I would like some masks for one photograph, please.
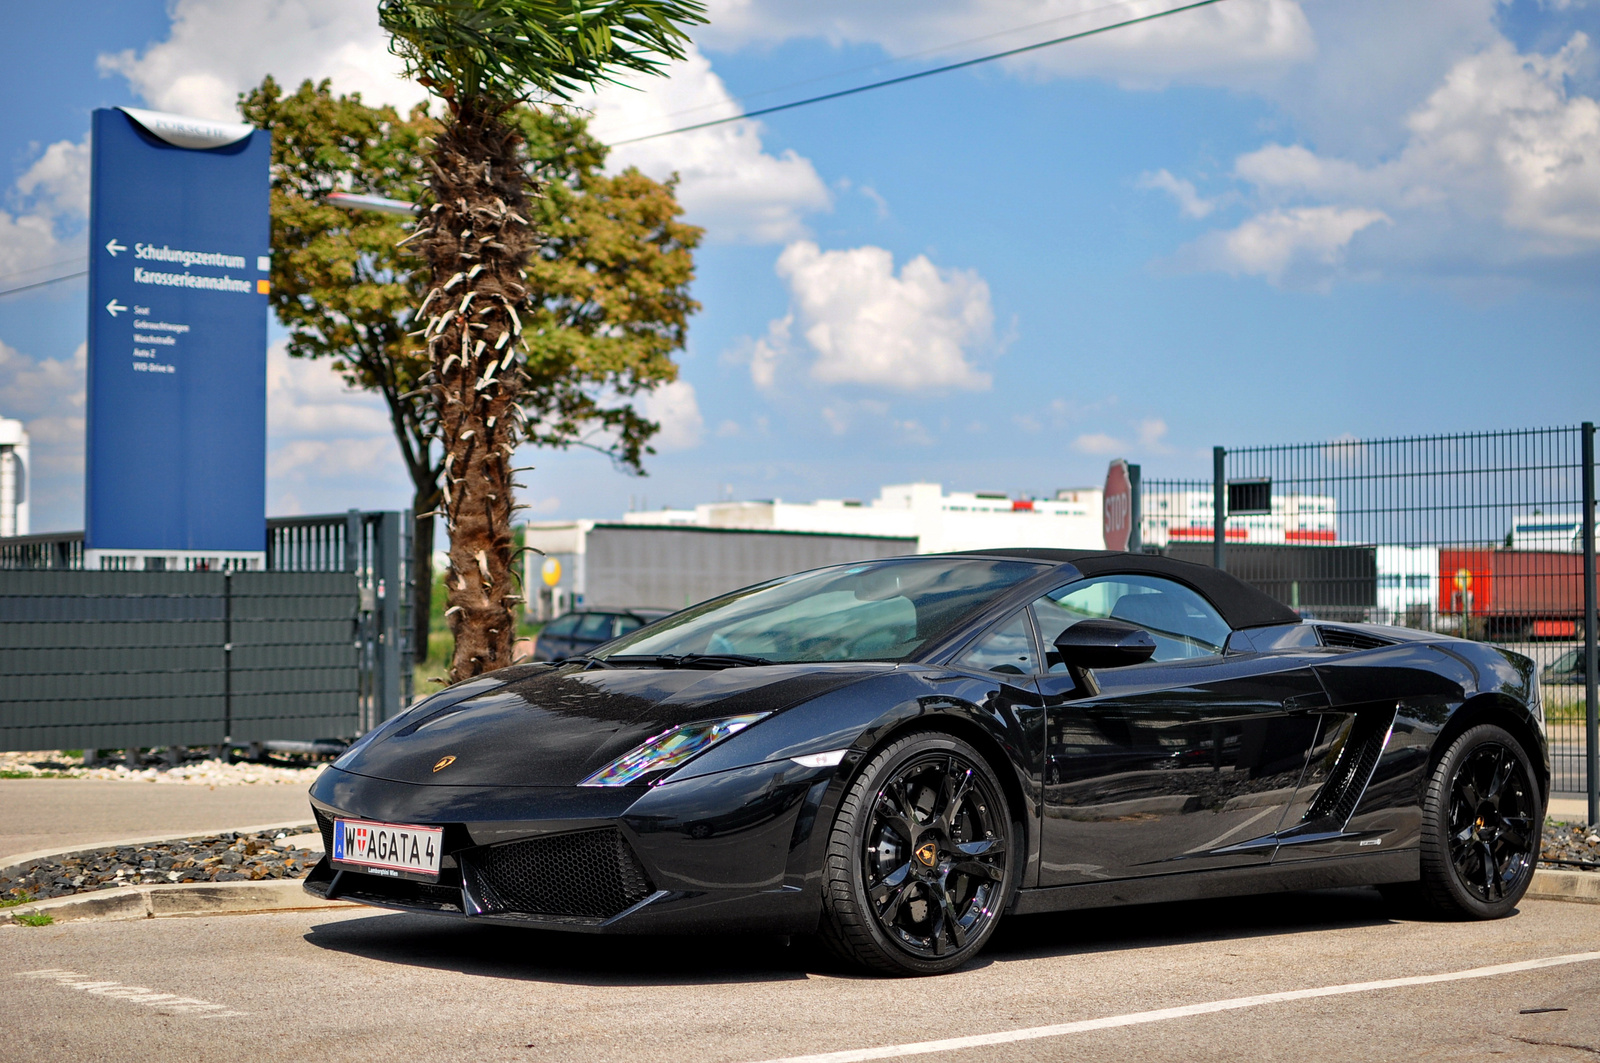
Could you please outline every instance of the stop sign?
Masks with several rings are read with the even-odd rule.
[[[1126,460],[1116,459],[1110,463],[1103,495],[1103,536],[1106,549],[1117,551],[1127,550],[1132,527],[1132,485]]]

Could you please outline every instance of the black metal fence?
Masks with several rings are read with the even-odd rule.
[[[359,602],[356,589],[346,576],[318,573],[13,571],[0,572],[0,716],[0,749],[111,748],[206,745],[354,735],[358,721],[359,662],[351,636]]]
[[[267,530],[267,571],[85,571],[81,532],[0,541],[0,749],[125,748],[353,737],[403,709],[412,699],[409,564],[409,512],[348,514],[272,519]]]
[[[1223,567],[1307,615],[1326,619],[1394,624],[1494,642],[1536,659],[1541,666],[1556,791],[1590,793],[1590,822],[1600,820],[1596,790],[1595,599],[1594,426],[1574,427],[1215,450],[1212,480],[1143,480],[1139,524],[1143,547]]]
[[[355,575],[360,599],[356,638],[360,657],[360,734],[407,707],[413,698],[412,608],[415,596],[409,563],[413,522],[410,511],[370,512],[351,510],[347,514],[268,519],[267,564],[268,571],[345,572]]]

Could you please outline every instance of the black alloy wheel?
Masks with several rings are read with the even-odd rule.
[[[1458,737],[1435,769],[1425,800],[1422,845],[1422,892],[1433,909],[1451,918],[1484,919],[1508,916],[1529,886],[1538,859],[1544,808],[1538,784],[1526,751],[1510,733],[1495,725],[1478,725]]]
[[[865,767],[845,797],[829,842],[822,937],[838,955],[882,973],[905,975],[943,973],[969,961],[988,941],[1010,896],[1015,864],[1013,819],[997,778],[985,759],[967,743],[945,734],[916,734],[888,746]]]

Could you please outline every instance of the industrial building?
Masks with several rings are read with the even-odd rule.
[[[994,547],[1048,547],[1072,549],[1103,549],[1102,487],[1063,489],[1050,499],[1013,498],[1004,493],[946,492],[937,482],[885,485],[874,500],[826,499],[802,503],[773,500],[713,502],[686,509],[668,509],[628,513],[621,520],[628,525],[786,531],[903,538],[917,541],[912,552],[931,553]]]
[[[526,604],[531,620],[547,620],[578,607],[593,606],[676,610],[739,588],[789,574],[832,564],[915,553],[915,539],[880,536],[688,526],[645,526],[584,520],[530,523],[524,527]]]
[[[1318,545],[1338,543],[1338,504],[1334,496],[1293,493],[1271,494],[1267,512],[1241,513],[1231,504],[1225,531],[1227,543]],[[1214,493],[1208,488],[1169,491],[1145,490],[1142,497],[1141,529],[1144,546],[1164,548],[1170,543],[1211,543],[1214,537]]]

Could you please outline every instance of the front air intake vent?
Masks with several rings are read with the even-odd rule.
[[[457,853],[467,885],[486,914],[515,913],[574,918],[609,919],[647,898],[653,890],[641,864],[618,829],[603,828],[480,848]]]
[[[1373,649],[1396,644],[1392,640],[1354,629],[1322,625],[1318,629],[1322,643],[1326,647],[1355,650]]]
[[[318,829],[323,841],[324,853],[331,857],[334,851],[333,836],[334,818],[320,810],[314,808],[313,810]]]

